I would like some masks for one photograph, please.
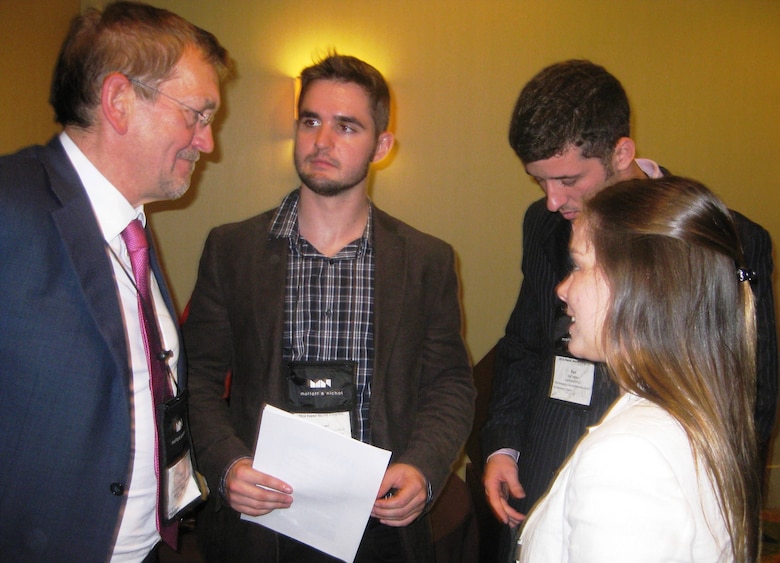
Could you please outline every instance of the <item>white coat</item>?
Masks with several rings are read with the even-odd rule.
[[[548,492],[531,511],[521,533],[520,561],[538,563],[565,562],[569,563],[716,562],[732,561],[731,543],[709,479],[701,466],[698,476],[689,442],[683,429],[664,409],[633,394],[625,394],[614,403],[599,425],[590,428],[561,470]]]

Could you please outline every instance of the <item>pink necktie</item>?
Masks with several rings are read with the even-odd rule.
[[[127,247],[137,290],[139,317],[150,376],[150,387],[152,391],[153,412],[155,417],[154,426],[157,431],[155,437],[156,443],[155,456],[158,494],[157,527],[163,540],[175,550],[177,546],[178,527],[176,523],[165,525],[161,514],[162,506],[161,474],[165,471],[164,462],[160,457],[159,436],[161,425],[157,421],[163,404],[170,394],[170,387],[167,381],[167,371],[164,367],[166,354],[162,345],[151,296],[150,283],[150,267],[148,241],[144,227],[139,219],[132,220],[121,235]]]

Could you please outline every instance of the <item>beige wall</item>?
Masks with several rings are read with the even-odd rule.
[[[238,76],[224,92],[225,104],[216,123],[217,152],[202,159],[192,191],[179,202],[150,206],[156,235],[179,306],[185,305],[194,284],[198,259],[207,231],[217,224],[242,219],[275,205],[298,181],[291,164],[293,76],[315,56],[332,47],[374,63],[390,81],[396,101],[394,123],[399,146],[376,173],[371,196],[383,209],[453,244],[460,258],[468,343],[474,360],[480,359],[500,336],[520,285],[520,237],[523,210],[542,193],[525,176],[505,140],[509,114],[519,89],[542,66],[566,58],[588,58],[604,65],[623,81],[634,109],[634,134],[641,156],[655,159],[674,172],[698,178],[721,194],[728,204],[766,226],[780,245],[780,161],[776,136],[780,128],[780,3],[774,0],[654,0],[529,0],[525,1],[433,0],[333,0],[326,5],[310,0],[158,0],[151,3],[174,10],[216,34],[237,60]],[[44,142],[52,130],[46,100],[49,73],[65,26],[59,18],[49,27],[39,23],[55,17],[52,1],[0,0],[2,85],[0,147],[3,152],[34,141]],[[61,12],[75,12],[77,1],[56,1]]]
[[[523,209],[542,192],[527,179],[505,140],[509,114],[520,87],[545,64],[569,57],[586,57],[605,65],[623,81],[634,107],[634,133],[641,155],[656,159],[672,171],[698,178],[721,193],[728,203],[765,225],[780,242],[779,204],[780,159],[769,131],[780,131],[780,5],[776,2],[580,1],[477,1],[429,0],[366,2],[359,0],[331,2],[327,11],[319,1],[241,1],[199,2],[167,0],[156,3],[179,12],[216,33],[235,56],[240,76],[225,91],[226,105],[216,128],[220,150],[202,164],[197,184],[189,196],[153,218],[180,306],[186,302],[194,282],[196,263],[205,235],[211,226],[249,216],[274,205],[298,182],[291,163],[293,76],[316,55],[331,47],[365,58],[386,73],[395,95],[397,150],[376,175],[372,195],[377,204],[414,225],[452,243],[460,256],[468,341],[475,361],[482,357],[500,335],[519,288],[520,228]]]
[[[79,9],[80,0],[0,0],[0,155],[30,144],[43,142],[60,129],[53,121],[53,114],[48,102],[49,85],[55,60],[70,20]]]

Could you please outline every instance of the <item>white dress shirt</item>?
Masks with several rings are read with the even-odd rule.
[[[130,414],[133,434],[132,471],[126,484],[127,501],[122,516],[111,561],[120,562],[142,561],[160,539],[156,526],[157,483],[155,464],[156,432],[153,417],[149,372],[138,313],[137,294],[128,253],[120,234],[132,220],[138,218],[146,225],[143,207],[133,208],[120,192],[99,172],[66,134],[62,132],[60,139],[85,188],[107,245],[106,251],[112,265],[123,316],[132,373]],[[167,361],[175,378],[179,349],[178,335],[175,322],[163,300],[155,276],[151,275],[151,285],[154,304],[164,346],[174,354]]]

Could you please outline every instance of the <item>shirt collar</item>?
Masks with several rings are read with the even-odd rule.
[[[143,205],[134,209],[126,199],[89,160],[64,131],[60,134],[59,139],[67,155],[75,169],[84,187],[105,240],[109,242],[119,236],[129,223],[136,218],[140,219],[143,225],[147,225]]]
[[[269,238],[274,239],[286,238],[290,239],[290,248],[300,253],[302,240],[298,228],[298,207],[300,192],[298,187],[285,197],[279,207],[272,221],[269,231]],[[357,247],[356,251],[358,256],[364,253],[373,243],[372,233],[373,229],[373,203],[369,202],[369,211],[366,227],[361,238],[357,240]],[[341,256],[340,251],[336,257]]]

